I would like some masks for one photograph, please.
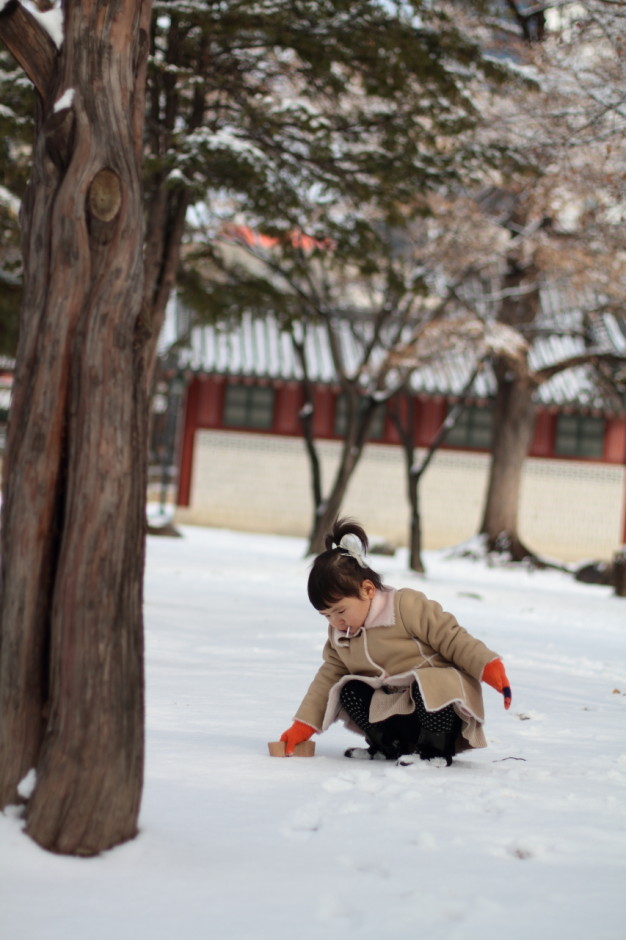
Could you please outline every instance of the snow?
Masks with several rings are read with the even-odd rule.
[[[75,95],[75,89],[69,87],[54,104],[54,113],[71,107],[73,103]]]
[[[18,785],[17,790],[19,796],[26,800],[28,800],[34,791],[36,783],[36,772],[34,768],[31,768]]]
[[[16,218],[19,216],[21,201],[16,197],[4,186],[0,185],[0,205],[8,211],[11,217]]]
[[[39,10],[35,3],[30,0],[20,0],[21,4],[26,8],[48,34],[58,49],[62,46],[64,39],[64,21],[62,4],[57,0],[54,5],[50,10],[44,11]]]
[[[138,839],[92,860],[46,854],[24,835],[17,806],[0,815],[0,900],[2,935],[13,940],[121,940],[186,938],[190,940],[322,940],[406,936],[437,940],[483,940],[487,937],[616,940],[624,937],[626,856],[626,645],[626,600],[614,596],[609,588],[579,584],[562,572],[517,570],[426,552],[427,576],[406,571],[406,552],[371,558],[387,583],[424,589],[504,658],[513,689],[513,705],[507,713],[495,691],[485,687],[489,748],[460,755],[449,769],[432,763],[350,762],[341,754],[360,740],[338,725],[317,738],[314,759],[271,759],[265,746],[286,728],[319,663],[325,622],[307,603],[304,540],[188,527],[181,538],[149,537],[146,582],[147,742],[146,779]]]

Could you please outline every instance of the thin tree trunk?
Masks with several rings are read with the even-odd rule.
[[[407,497],[409,505],[409,569],[422,574],[425,570],[421,556],[421,523],[419,497],[419,481],[420,475],[415,465],[415,397],[408,395],[406,399],[406,413],[404,422],[396,406],[390,415],[399,434],[405,462],[406,484]]]
[[[141,139],[150,0],[125,0],[113,5],[97,0],[65,3],[65,40],[55,64],[55,81],[45,91],[34,151],[32,179],[24,205],[25,291],[3,481],[1,638],[0,655],[0,805],[15,801],[18,782],[30,769],[36,769],[36,786],[27,808],[27,831],[41,846],[62,853],[94,854],[136,835],[143,774],[143,650],[142,589],[144,556],[147,412],[141,312],[142,262]],[[53,107],[62,94],[71,89],[64,108]]]
[[[350,481],[363,453],[373,421],[383,402],[373,399],[369,399],[365,410],[359,415],[360,395],[353,393],[349,401],[347,434],[343,444],[340,460],[329,495],[316,505],[314,523],[309,542],[307,554],[317,554],[324,550],[324,539],[339,514]]]
[[[410,513],[409,536],[409,568],[419,573],[424,573],[425,569],[421,555],[422,547],[422,534],[419,491],[421,479],[450,430],[455,426],[465,407],[477,376],[484,366],[482,359],[473,371],[462,391],[460,397],[435,434],[421,462],[417,463],[415,457],[416,446],[415,441],[415,398],[407,395],[406,422],[404,422],[396,409],[391,416],[400,437],[405,459],[407,491]]]
[[[348,455],[344,453],[331,490],[328,496],[317,508],[317,512],[307,551],[308,555],[317,555],[324,550],[324,539],[333,526],[335,520],[339,514],[354,470],[361,455]]]
[[[621,597],[626,597],[626,548],[614,553],[612,565],[612,574],[611,581],[614,588],[615,595]]]
[[[362,451],[355,453],[355,447],[344,445],[340,462],[330,493],[327,498],[316,506],[316,512],[307,552],[309,554],[318,554],[324,550],[324,538],[332,528],[333,524],[339,514],[351,478],[360,458]]]
[[[304,337],[298,339],[294,334],[292,329],[291,336],[292,344],[301,366],[303,374],[303,383],[304,403],[299,413],[305,446],[309,460],[314,511],[314,516],[311,531],[314,531],[318,508],[322,503],[322,478],[321,463],[315,441],[314,428],[315,413],[313,387],[309,376]]]
[[[146,182],[146,239],[145,250],[143,316],[150,333],[145,348],[146,376],[150,388],[155,368],[159,336],[165,320],[167,304],[176,284],[187,212],[193,198],[187,186],[175,186],[168,170],[159,169],[151,173]],[[176,19],[176,11],[172,9],[166,57],[171,69],[161,76],[160,82],[153,76],[149,106],[147,141],[151,156],[166,163],[166,154],[175,146],[181,120],[185,121],[185,131],[189,134],[203,125],[206,107],[206,89],[201,85],[196,86],[188,117],[182,119],[179,104],[176,72],[179,68],[188,66],[188,38]],[[211,30],[204,27],[198,40],[198,56],[196,66],[200,76],[214,66],[211,60]]]
[[[419,484],[424,467],[417,467],[415,461],[415,399],[411,396],[409,400],[407,419],[410,430],[404,447],[407,472],[407,485],[410,517],[409,532],[409,569],[424,574],[425,568],[422,557],[422,531],[419,490]]]
[[[146,236],[144,270],[143,318],[149,334],[145,347],[146,379],[149,389],[152,385],[155,370],[159,337],[165,320],[167,305],[176,283],[176,277],[180,260],[180,252],[189,200],[189,196],[183,190],[172,195],[163,180],[160,188],[156,187],[146,214]]]

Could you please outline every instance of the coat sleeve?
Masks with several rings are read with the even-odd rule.
[[[328,701],[330,688],[349,671],[338,655],[328,639],[323,650],[323,662],[311,684],[295,715],[295,719],[303,722],[315,728],[318,732],[322,730],[323,721]]]
[[[399,600],[401,618],[408,633],[427,645],[448,663],[453,665],[480,681],[484,665],[498,657],[498,654],[467,632],[451,613],[444,611],[439,603],[429,599],[419,591],[404,590]],[[446,665],[443,663],[433,663],[433,665]]]

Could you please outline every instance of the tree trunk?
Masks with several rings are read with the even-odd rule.
[[[404,408],[401,401],[396,400],[391,411],[391,418],[399,435],[404,456],[406,477],[407,497],[409,505],[409,568],[419,573],[424,573],[425,569],[421,555],[422,538],[419,493],[419,482],[421,475],[421,469],[416,466],[415,457],[415,398],[408,394],[404,399]]]
[[[152,75],[147,124],[147,148],[156,165],[146,176],[146,228],[143,314],[150,332],[145,348],[146,374],[150,388],[156,364],[159,336],[165,320],[167,304],[176,284],[187,212],[193,198],[188,186],[175,184],[167,165],[167,154],[175,147],[182,128],[191,133],[204,125],[207,100],[207,91],[203,84],[196,85],[189,107],[181,106],[180,91],[177,74],[180,68],[195,67],[199,75],[207,75],[214,64],[211,58],[212,33],[209,27],[197,25],[191,51],[188,33],[180,25],[174,8],[170,15],[170,25],[166,56],[170,68],[159,77]]]
[[[314,510],[314,516],[311,531],[314,531],[318,508],[322,503],[322,474],[320,457],[316,446],[314,428],[315,410],[313,384],[310,380],[304,339],[296,338],[292,329],[291,336],[292,346],[299,360],[303,375],[302,385],[304,401],[299,413],[305,448],[308,456],[311,476],[311,486]]]
[[[143,315],[149,334],[145,346],[146,382],[151,389],[156,364],[159,337],[165,321],[167,305],[175,286],[187,210],[189,206],[189,196],[183,190],[172,194],[167,188],[166,179],[159,185],[153,183],[152,197],[146,209],[146,235],[144,269]]]
[[[34,149],[32,176],[23,208],[25,288],[3,478],[1,638],[0,655],[0,806],[16,801],[18,781],[34,767],[37,782],[27,807],[27,832],[43,847],[62,853],[94,854],[136,835],[143,776],[143,652],[142,587],[144,562],[147,404],[141,319],[142,275],[142,219],[141,158],[147,37],[151,12],[149,0],[84,0],[80,3],[65,2],[65,39],[54,63],[54,82],[38,87],[41,106]]]
[[[425,567],[421,556],[422,544],[422,534],[419,489],[421,479],[450,430],[454,427],[462,414],[477,376],[484,366],[481,358],[468,380],[458,400],[448,414],[430,442],[427,452],[419,465],[416,461],[415,426],[415,398],[410,395],[406,396],[406,407],[403,421],[399,408],[392,410],[392,418],[400,437],[405,459],[407,486],[407,494],[410,510],[409,543],[409,568],[419,573],[425,573]]]
[[[512,371],[510,363],[496,361],[494,366],[497,382],[490,472],[485,507],[480,532],[486,535],[489,550],[509,551],[514,561],[533,555],[521,542],[518,533],[518,512],[523,466],[531,443],[534,424],[535,409],[533,399],[535,384],[529,376],[516,374]]]
[[[318,554],[325,549],[324,541],[340,511],[351,478],[360,458],[362,449],[356,454],[354,448],[344,444],[342,455],[332,488],[328,497],[317,505],[313,528],[310,536],[307,554]]]
[[[364,410],[360,411],[361,397],[357,391],[347,392],[349,397],[348,424],[339,464],[329,496],[315,505],[315,515],[307,552],[309,554],[318,554],[325,549],[324,541],[340,511],[350,481],[363,453],[375,415],[381,406],[381,402],[375,399],[369,399]]]
[[[612,582],[616,596],[622,597],[626,597],[626,548],[614,553],[612,567]]]

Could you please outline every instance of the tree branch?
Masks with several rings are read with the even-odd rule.
[[[48,98],[53,88],[58,50],[47,30],[43,28],[37,19],[16,0],[10,0],[0,11],[0,38],[26,74],[44,101]]]
[[[588,351],[569,357],[542,369],[538,370],[533,376],[533,380],[539,386],[556,375],[566,370],[580,365],[591,364],[595,364],[598,362],[613,362],[617,363],[626,362],[626,356],[622,356],[616,353],[608,353],[606,350],[590,349]]]

